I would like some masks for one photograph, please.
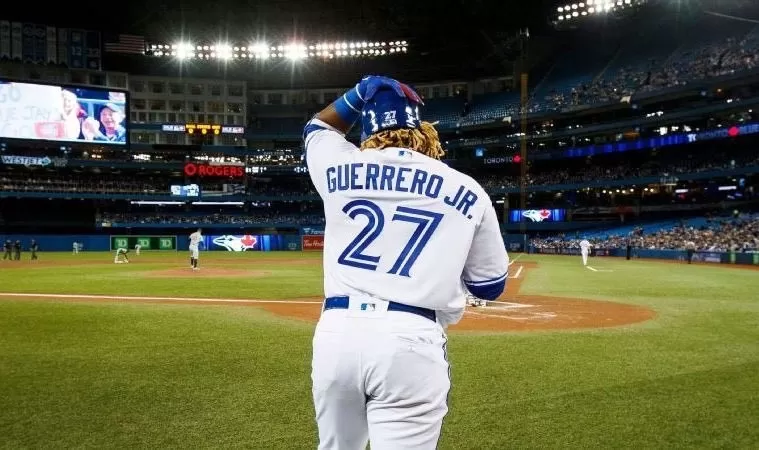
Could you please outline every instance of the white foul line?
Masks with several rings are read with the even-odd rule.
[[[495,314],[490,314],[471,311],[467,309],[466,313],[468,314],[486,317],[499,318],[497,319],[516,320],[518,321],[523,320],[548,319],[552,319],[556,317],[556,313],[544,312],[536,312],[532,313],[527,317],[518,317],[505,315]]]
[[[514,259],[509,261],[508,266],[510,266],[520,259],[524,254],[522,254],[524,253],[520,254],[515,258]]]
[[[40,298],[61,299],[79,299],[102,300],[124,300],[153,301],[169,301],[194,302],[240,303],[280,304],[319,304],[324,303],[319,301],[276,300],[249,299],[251,300],[238,299],[200,298],[174,297],[125,296],[103,295],[97,295],[57,294],[13,293],[4,293],[0,292],[0,297]]]
[[[590,266],[585,266],[590,270],[596,272],[613,272],[613,270],[607,269],[597,269]]]
[[[522,272],[524,266],[519,266],[519,267],[515,275],[508,278],[516,279],[519,278],[519,277]]]

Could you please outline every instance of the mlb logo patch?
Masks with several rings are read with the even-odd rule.
[[[398,152],[398,156],[403,157],[411,157],[412,155],[412,151],[406,150],[399,150]]]
[[[375,311],[376,309],[376,304],[372,303],[363,303],[360,305],[360,309],[363,311]]]

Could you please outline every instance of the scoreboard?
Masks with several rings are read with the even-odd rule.
[[[242,135],[245,131],[244,127],[240,126],[229,126],[213,124],[186,123],[188,124],[162,124],[162,132],[172,132],[192,134],[200,134],[204,135],[211,134],[215,135],[226,134]]]
[[[218,135],[221,133],[222,125],[198,124],[185,124],[185,129],[188,134],[194,134],[196,131],[203,135],[211,133]]]

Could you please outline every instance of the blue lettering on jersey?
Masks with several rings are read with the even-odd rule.
[[[404,174],[413,171],[409,168],[401,167],[398,171],[398,177],[397,175],[395,190],[399,192],[408,192],[408,188],[406,188],[403,184],[406,180],[406,175]]]
[[[350,165],[351,183],[351,190],[358,190],[363,189],[362,185],[357,183],[360,175],[357,169],[359,169],[365,165],[362,163],[355,163]]]
[[[444,178],[436,174],[431,174],[424,170],[370,163],[350,163],[326,168],[326,179],[328,192],[355,190],[375,190],[405,192],[425,196],[432,199],[437,199],[443,189]],[[448,195],[444,197],[444,202],[458,211],[463,215],[470,219],[469,210],[478,201],[478,196],[469,189],[462,185],[458,189],[454,195]]]
[[[458,190],[454,197],[448,196],[444,197],[444,202],[458,210],[464,215],[471,219],[471,216],[467,214],[470,208],[476,203],[478,196],[462,185]]]

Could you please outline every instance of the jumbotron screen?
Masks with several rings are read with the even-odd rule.
[[[126,145],[128,141],[128,96],[126,92],[98,88],[29,83],[0,80],[0,138],[53,141],[60,142]]]
[[[566,220],[566,210],[562,209],[536,209],[522,210],[517,209],[509,211],[509,219],[511,223],[530,222],[534,223],[549,222],[561,222]]]

